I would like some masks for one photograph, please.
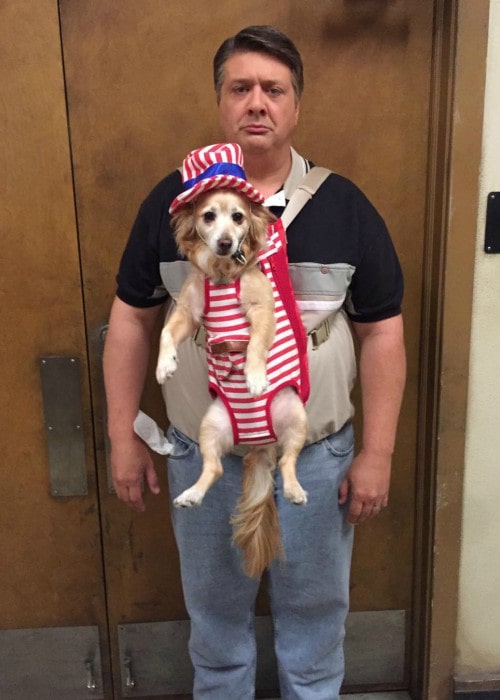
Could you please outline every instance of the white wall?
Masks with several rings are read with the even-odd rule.
[[[466,439],[463,523],[460,581],[456,672],[461,673],[500,673],[500,254],[490,255],[483,253],[487,194],[493,191],[500,192],[500,0],[490,0],[490,13],[484,126],[476,250],[468,408]]]

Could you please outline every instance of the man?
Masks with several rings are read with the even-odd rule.
[[[269,568],[269,583],[282,698],[337,700],[342,682],[344,621],[347,613],[353,526],[375,516],[388,502],[392,452],[405,375],[405,362],[401,313],[402,282],[399,264],[382,219],[352,182],[331,174],[287,230],[290,273],[304,324],[309,333],[311,396],[307,406],[310,425],[308,442],[298,461],[298,478],[310,496],[307,506],[299,508],[283,500],[279,473],[275,490],[286,557]],[[163,180],[143,202],[122,260],[105,348],[104,363],[114,483],[118,497],[135,510],[144,510],[141,487],[144,476],[153,494],[160,490],[148,449],[134,433],[133,424],[138,411],[150,347],[150,336],[161,304],[179,291],[186,263],[178,260],[167,214],[170,202],[183,190],[177,171]],[[255,652],[253,609],[259,583],[242,574],[240,555],[231,543],[230,518],[241,489],[241,457],[232,453],[224,462],[224,476],[210,491],[200,509],[173,511],[174,530],[180,553],[184,594],[191,621],[190,653],[195,669],[194,697],[209,700],[251,698],[254,694]],[[226,140],[239,143],[243,151],[246,177],[267,199],[267,204],[277,216],[311,165],[291,148],[303,84],[301,57],[288,37],[271,27],[249,27],[222,44],[214,60],[214,75],[222,133]],[[169,460],[169,484],[173,497],[196,480],[202,465],[196,441],[199,421],[209,401],[203,350],[190,340],[182,348],[178,371],[165,387],[170,439],[175,449]],[[351,391],[355,376],[355,362],[348,316],[360,346],[360,374],[363,410],[363,426],[360,450],[353,460]]]

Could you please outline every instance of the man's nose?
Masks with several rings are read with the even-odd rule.
[[[260,86],[256,86],[249,92],[249,111],[256,113],[264,113],[267,111],[265,97],[265,93]]]

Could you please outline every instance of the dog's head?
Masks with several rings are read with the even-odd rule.
[[[276,218],[265,207],[251,202],[242,194],[232,189],[214,189],[200,195],[196,200],[173,215],[171,223],[175,231],[176,241],[181,253],[210,277],[233,277],[238,275],[246,264],[253,264],[258,253],[265,247],[267,225]]]

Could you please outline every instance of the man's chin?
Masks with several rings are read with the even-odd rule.
[[[241,136],[240,145],[245,152],[263,152],[272,148],[273,144],[272,139],[269,138],[269,134],[251,134],[246,133]]]

